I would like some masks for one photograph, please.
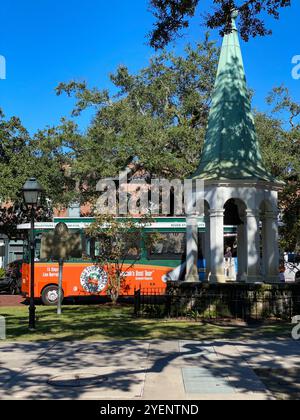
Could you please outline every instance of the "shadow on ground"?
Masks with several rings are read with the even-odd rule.
[[[296,392],[300,383],[300,343],[289,340],[275,340],[241,341],[221,340],[210,342],[178,342],[178,351],[168,351],[162,341],[154,340],[149,343],[138,341],[113,341],[98,343],[18,343],[2,345],[0,349],[1,354],[0,371],[0,385],[8,399],[27,389],[27,396],[34,399],[51,399],[68,398],[80,398],[88,389],[88,385],[76,387],[65,385],[63,393],[61,386],[52,386],[47,383],[60,372],[67,378],[79,372],[83,377],[102,370],[104,380],[95,385],[99,396],[108,391],[128,392],[141,382],[141,374],[157,374],[158,380],[170,365],[176,366],[181,370],[181,366],[200,368],[213,378],[222,378],[242,394],[246,394],[264,391],[264,385],[276,397],[294,399],[298,396]],[[13,358],[14,353],[17,359],[19,354],[25,355],[24,360],[16,362],[16,368],[9,367],[5,360]]]

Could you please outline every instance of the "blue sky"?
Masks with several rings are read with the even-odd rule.
[[[112,0],[108,2],[103,0],[60,0],[3,0],[1,6],[0,43],[0,55],[5,56],[7,64],[7,80],[0,80],[0,106],[7,116],[18,115],[31,133],[48,125],[57,124],[62,116],[68,116],[72,108],[72,100],[62,97],[56,97],[54,90],[60,81],[85,80],[91,85],[106,88],[110,86],[108,74],[114,71],[119,64],[125,64],[134,72],[145,66],[154,52],[147,44],[146,35],[151,28],[153,17],[148,11],[148,0]],[[273,86],[285,83],[290,89],[294,97],[300,101],[300,80],[293,80],[291,76],[292,65],[291,60],[294,55],[300,55],[299,28],[300,2],[294,0],[292,7],[284,10],[279,22],[268,18],[267,23],[273,30],[273,36],[253,39],[248,43],[241,42],[249,86],[255,90],[254,106],[263,110],[267,108],[264,99]],[[201,41],[206,30],[199,17],[193,20],[190,28],[181,39],[171,46],[180,54],[185,43]],[[80,125],[84,130],[89,118],[89,114],[80,119]],[[212,32],[212,37],[220,42],[219,32]],[[202,0],[202,5],[210,5],[212,0]],[[199,9],[199,14],[205,9]]]

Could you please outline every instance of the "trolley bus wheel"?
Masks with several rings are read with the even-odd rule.
[[[42,301],[45,306],[56,306],[58,302],[58,286],[54,285],[49,285],[43,289],[41,296]],[[62,301],[63,299],[63,292],[62,294]]]

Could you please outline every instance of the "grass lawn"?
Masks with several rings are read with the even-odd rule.
[[[207,323],[191,321],[159,320],[137,319],[133,317],[133,306],[113,307],[107,305],[91,306],[63,306],[63,314],[60,318],[56,314],[56,308],[37,307],[37,332],[33,333],[28,333],[28,307],[0,307],[0,315],[6,317],[7,329],[7,341],[38,341],[61,340],[78,341],[82,340],[95,341],[101,340],[140,339],[179,339],[200,340],[205,339],[209,340],[225,338],[269,338],[290,336],[291,325],[280,323],[270,323],[262,325],[246,326],[242,324],[224,325],[212,322]]]

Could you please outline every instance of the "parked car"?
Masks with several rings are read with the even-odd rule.
[[[21,292],[22,275],[21,273],[23,260],[17,260],[12,262],[8,265],[8,266],[6,270],[6,274],[4,278],[0,279],[0,293],[6,293],[14,295],[15,294],[20,294]]]
[[[5,277],[7,278],[0,279],[0,293],[6,293],[11,295],[15,295],[20,293],[20,289],[18,285],[16,280],[10,277]]]

